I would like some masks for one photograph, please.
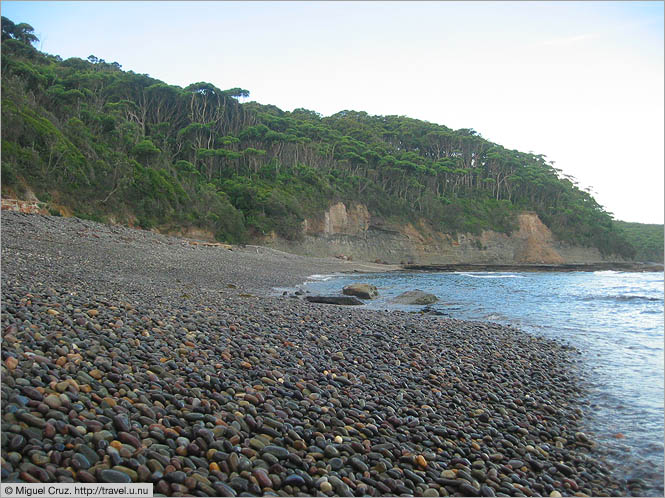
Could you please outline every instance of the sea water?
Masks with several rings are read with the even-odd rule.
[[[486,321],[515,326],[535,335],[542,336],[573,346],[581,352],[579,364],[586,398],[584,431],[593,435],[606,460],[613,466],[615,476],[622,479],[642,479],[648,484],[642,491],[648,496],[663,496],[664,417],[663,294],[663,272],[497,272],[413,273],[399,272],[357,275],[314,275],[302,288],[314,294],[336,295],[346,284],[364,282],[378,286],[380,298],[365,303],[367,308],[421,311],[422,306],[392,305],[391,299],[408,290],[418,289],[436,295],[440,301],[429,307],[453,318]]]

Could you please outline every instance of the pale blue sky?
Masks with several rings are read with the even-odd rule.
[[[3,1],[1,14],[15,21],[33,25],[43,51],[65,58],[95,56],[179,86],[206,80],[221,88],[241,87],[250,91],[250,99],[286,110],[303,107],[329,115],[344,109],[362,110],[372,114],[400,114],[457,128],[472,127],[486,138],[507,147],[544,154],[566,173],[575,176],[583,187],[591,187],[596,199],[619,219],[663,224],[664,128],[663,2],[27,2]]]

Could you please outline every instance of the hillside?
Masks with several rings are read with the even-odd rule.
[[[663,225],[653,224],[647,224],[618,221],[615,225],[625,234],[625,238],[635,247],[636,253],[634,258],[638,261],[663,262],[664,258],[664,250],[665,234]]]
[[[326,118],[311,110],[282,111],[274,106],[239,102],[250,94],[242,88],[222,90],[204,81],[181,88],[122,68],[117,62],[109,63],[96,57],[66,59],[36,51],[32,27],[2,18],[2,191],[5,196],[25,197],[33,193],[48,204],[51,212],[168,231],[205,230],[225,242],[245,242],[273,235],[285,241],[303,240],[305,220],[320,217],[335,203],[362,204],[377,218],[395,226],[422,226],[423,219],[435,232],[451,234],[464,233],[480,235],[485,230],[508,234],[518,229],[518,215],[526,211],[535,213],[557,239],[572,245],[596,248],[603,255],[631,259],[637,252],[601,205],[541,155],[510,150],[485,139],[472,129],[453,130],[445,126],[400,116],[371,116],[364,112],[343,111]]]

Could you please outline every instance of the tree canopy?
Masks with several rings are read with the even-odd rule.
[[[509,233],[514,227],[518,211],[533,210],[560,239],[575,244],[598,247],[603,253],[632,258],[636,251],[603,208],[542,155],[511,150],[485,139],[473,129],[456,129],[403,116],[374,116],[348,109],[327,117],[307,108],[288,111],[254,102],[241,103],[250,93],[242,88],[223,90],[208,82],[197,82],[181,88],[132,71],[123,71],[117,62],[109,63],[97,57],[63,59],[34,50],[33,28],[25,23],[17,25],[2,17],[2,189],[32,188],[42,198],[51,199],[80,215],[137,222],[141,227],[195,225],[213,230],[220,240],[243,241],[273,231],[286,238],[300,238],[302,221],[325,210],[334,201],[364,202],[375,216],[399,222],[424,220],[443,232],[478,232],[488,229]]]

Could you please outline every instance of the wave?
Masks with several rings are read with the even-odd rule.
[[[663,297],[655,297],[639,295],[591,295],[589,296],[585,296],[580,299],[583,301],[609,301],[630,302],[634,301],[657,302],[663,302]]]
[[[327,281],[333,278],[338,277],[338,275],[334,274],[314,274],[307,277],[308,280],[319,281]]]
[[[509,322],[512,320],[508,317],[500,313],[490,313],[484,316],[484,320],[496,322],[498,321]]]
[[[484,279],[492,278],[525,278],[524,276],[516,274],[497,273],[489,274],[472,273],[464,272],[454,272],[457,274],[473,278],[486,278]]]

